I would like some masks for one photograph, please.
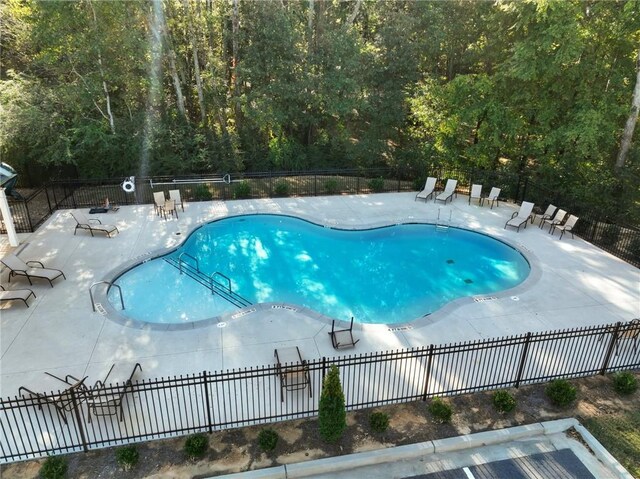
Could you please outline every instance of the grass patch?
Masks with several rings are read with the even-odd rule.
[[[584,420],[583,424],[620,463],[635,477],[640,477],[640,411],[635,411],[624,414],[610,415],[590,418]]]

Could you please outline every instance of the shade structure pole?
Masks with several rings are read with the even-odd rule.
[[[10,245],[13,247],[17,247],[19,245],[19,241],[16,232],[11,212],[5,192],[5,188],[0,188],[0,209],[7,233]]]

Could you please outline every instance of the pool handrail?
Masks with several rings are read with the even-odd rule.
[[[122,294],[121,287],[117,284],[104,280],[102,281],[94,282],[89,289],[93,312],[96,312],[95,303],[93,299],[93,287],[99,284],[108,284],[107,293],[112,286],[118,289],[121,304],[122,310],[125,310],[125,307]]]

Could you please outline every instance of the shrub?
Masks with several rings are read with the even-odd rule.
[[[417,178],[412,181],[413,190],[418,191],[422,191],[424,187],[426,182],[426,178]]]
[[[604,228],[601,234],[601,240],[605,245],[610,246],[614,245],[618,240],[619,235],[620,231],[618,225],[608,224]]]
[[[234,198],[239,199],[249,198],[251,194],[251,188],[250,184],[246,181],[242,181],[235,184],[233,190]]]
[[[438,422],[443,423],[450,422],[453,412],[452,407],[446,402],[440,398],[436,397],[430,402],[428,409],[431,414]]]
[[[577,393],[576,388],[564,379],[555,379],[549,383],[545,390],[546,395],[554,405],[564,407],[568,405],[576,399]]]
[[[258,435],[258,444],[261,450],[268,452],[274,450],[277,444],[279,438],[277,433],[272,429],[262,429]]]
[[[638,383],[636,378],[634,374],[627,371],[614,374],[612,378],[613,382],[613,386],[615,391],[620,394],[626,395],[634,393],[638,387]]]
[[[493,395],[493,404],[495,408],[498,412],[505,413],[512,411],[516,406],[516,400],[508,391],[504,390],[498,390]]]
[[[195,187],[192,192],[193,197],[197,201],[209,201],[213,199],[213,195],[209,189],[206,185],[201,184],[196,186]]]
[[[200,433],[189,436],[185,441],[184,450],[188,457],[193,459],[203,457],[208,449],[208,437],[204,434]]]
[[[337,180],[333,178],[329,178],[331,179],[326,180],[324,184],[324,188],[328,194],[335,194],[338,190],[339,189],[339,185]]]
[[[368,185],[369,189],[376,193],[385,191],[384,190],[384,179],[381,177],[377,178],[376,178],[369,180]]]
[[[58,456],[49,456],[44,462],[39,472],[40,477],[44,479],[60,479],[65,478],[68,466],[66,459],[62,457]]]
[[[369,418],[369,423],[370,427],[373,431],[378,433],[382,433],[386,431],[389,425],[389,417],[386,413],[378,412],[372,412]]]
[[[275,186],[274,190],[276,195],[281,196],[288,196],[289,194],[290,188],[289,184],[285,181],[280,181],[275,184]]]
[[[129,470],[137,464],[139,457],[139,453],[135,445],[131,445],[127,446],[121,447],[116,450],[116,459],[119,465],[121,465],[125,470]]]
[[[322,391],[319,402],[318,422],[320,435],[326,441],[330,443],[334,443],[338,441],[342,435],[346,427],[346,412],[344,396],[341,385],[338,368],[333,364],[329,370],[323,381]]]

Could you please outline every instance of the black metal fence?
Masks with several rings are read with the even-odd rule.
[[[549,332],[531,333],[508,337],[410,349],[312,360],[305,363],[310,380],[306,388],[294,391],[283,390],[278,365],[262,366],[222,372],[205,372],[183,376],[110,385],[89,395],[77,387],[40,396],[14,397],[0,401],[0,462],[8,462],[61,453],[81,451],[139,441],[260,424],[316,415],[322,382],[329,365],[336,365],[339,369],[347,408],[351,410],[484,390],[513,387],[560,378],[572,378],[640,368],[640,321]],[[115,406],[108,414],[97,415],[96,405],[109,403]]]
[[[458,192],[467,193],[472,183],[501,187],[501,199],[519,202],[525,200],[534,202],[538,207],[545,208],[549,201],[579,217],[575,232],[582,238],[640,268],[640,231],[639,227],[611,222],[604,216],[544,188],[524,176],[503,171],[448,168],[439,168],[428,172],[419,172],[409,169],[349,169],[296,172],[287,171],[275,172],[237,173],[228,183],[222,175],[202,177],[188,176],[176,180],[172,177],[157,177],[135,178],[135,191],[127,194],[122,187],[123,179],[99,180],[64,180],[54,181],[35,191],[23,201],[11,200],[10,205],[18,233],[32,232],[58,209],[92,208],[103,204],[108,197],[111,204],[153,204],[153,192],[179,188],[182,199],[190,202],[199,201],[296,196],[306,196],[415,191],[422,187],[427,176],[439,178],[437,188],[442,189],[447,178],[458,179]],[[0,224],[0,233],[6,233],[4,224]]]

